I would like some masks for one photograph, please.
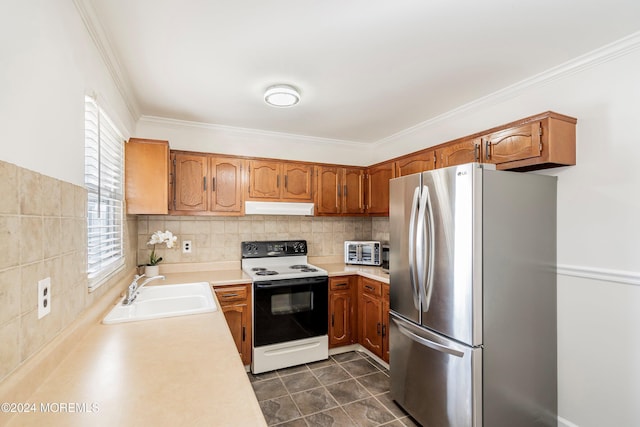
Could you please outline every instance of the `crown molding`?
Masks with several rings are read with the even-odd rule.
[[[573,59],[488,95],[462,105],[454,109],[422,122],[374,142],[373,145],[377,147],[396,142],[401,139],[428,128],[439,123],[467,112],[471,112],[516,96],[528,89],[538,86],[542,86],[548,83],[616,59],[640,48],[640,31]]]
[[[95,10],[88,0],[73,0],[77,10],[85,26],[108,70],[114,83],[122,97],[126,106],[134,121],[138,120],[140,116],[140,110],[137,102],[133,94],[132,86],[123,69],[112,47],[108,37],[96,15]]]
[[[327,138],[263,130],[250,128],[246,128],[192,121],[167,118],[158,116],[142,115],[137,122],[144,122],[173,127],[188,127],[223,132],[230,134],[236,134],[242,136],[257,136],[293,140],[297,142],[310,143],[319,143],[352,148],[353,149],[361,149],[369,146],[369,143]]]

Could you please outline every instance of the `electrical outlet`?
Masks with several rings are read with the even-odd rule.
[[[182,252],[185,253],[191,253],[192,251],[192,241],[190,240],[186,240],[182,241]]]
[[[50,277],[46,277],[48,278],[43,279],[38,282],[38,319],[39,319],[49,314],[51,310],[51,281]]]

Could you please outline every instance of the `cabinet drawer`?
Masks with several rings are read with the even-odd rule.
[[[350,289],[350,279],[348,278],[341,277],[337,278],[329,278],[329,282],[330,290],[346,290]]]
[[[382,284],[383,283],[372,280],[364,278],[362,280],[362,291],[365,293],[377,296],[381,296],[382,294]]]
[[[247,286],[225,286],[214,288],[216,296],[221,305],[241,301],[246,301],[248,297]]]

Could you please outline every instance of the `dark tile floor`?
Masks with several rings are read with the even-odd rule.
[[[289,427],[319,426],[323,427],[354,426],[385,426],[394,427],[419,425],[392,401],[389,395],[389,371],[362,352],[353,351],[332,356],[327,360],[256,375],[249,373],[249,377],[266,420],[270,426]]]

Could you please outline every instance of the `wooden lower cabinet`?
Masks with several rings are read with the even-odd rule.
[[[251,316],[251,284],[244,285],[214,286],[215,293],[232,335],[241,358],[244,365],[251,365],[251,350],[252,334],[251,327],[252,323]]]
[[[389,284],[383,284],[382,287],[383,296],[382,307],[382,320],[383,324],[382,329],[382,346],[383,348],[382,359],[388,363],[389,361],[389,321],[390,323],[389,312],[390,308],[389,301]]]
[[[360,344],[377,356],[388,362],[389,361],[388,350],[389,345],[388,336],[389,302],[388,293],[389,285],[378,281],[363,277],[360,277],[359,296],[359,304],[358,308],[359,316]]]
[[[329,348],[352,344],[356,341],[357,337],[355,333],[356,309],[354,294],[355,288],[352,284],[352,276],[342,276],[340,277],[330,277],[329,282]]]

